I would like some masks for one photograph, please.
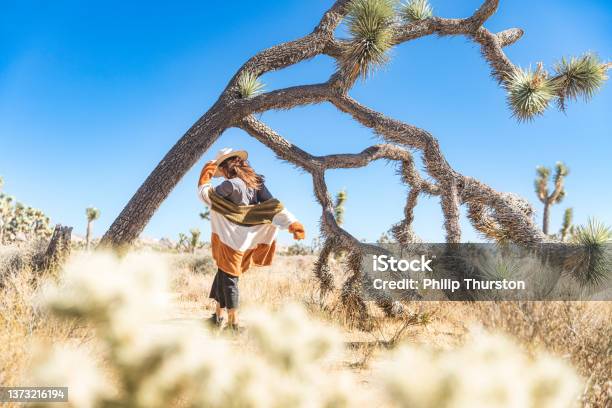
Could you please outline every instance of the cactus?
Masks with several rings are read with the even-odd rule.
[[[544,234],[548,234],[549,226],[549,216],[550,206],[561,202],[565,196],[564,181],[565,177],[569,174],[569,169],[561,162],[557,162],[555,166],[555,172],[553,180],[554,186],[553,191],[549,193],[548,185],[551,174],[551,169],[543,166],[536,167],[537,177],[534,184],[536,193],[539,199],[544,205],[542,230]]]

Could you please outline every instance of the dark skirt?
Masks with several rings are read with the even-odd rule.
[[[216,300],[220,305],[221,308],[233,309],[238,307],[239,301],[238,277],[228,274],[220,269],[218,269],[213,281],[209,298]]]

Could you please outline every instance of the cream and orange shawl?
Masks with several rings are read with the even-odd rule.
[[[276,243],[276,235],[279,228],[288,229],[291,224],[296,222],[296,218],[276,199],[271,199],[261,203],[252,205],[238,205],[217,195],[208,180],[201,180],[205,182],[199,186],[198,191],[199,198],[210,208],[210,217],[212,233],[211,240],[212,254],[219,268],[230,275],[239,276],[253,265],[258,266],[266,266],[271,264],[274,256]]]

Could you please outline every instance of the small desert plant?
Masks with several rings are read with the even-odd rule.
[[[430,4],[428,0],[411,0],[401,5],[401,14],[402,18],[406,20],[411,22],[423,20],[432,17],[433,13],[433,9]]]
[[[612,267],[612,254],[610,253],[612,241],[612,228],[595,219],[591,218],[586,225],[576,227],[571,238],[571,242],[580,245],[581,249],[573,261],[577,264],[582,264],[583,266],[575,269],[580,273],[574,275],[581,284],[599,285],[607,279]]]
[[[285,255],[306,255],[312,253],[312,250],[305,246],[305,245],[298,243],[296,243],[286,248]]]
[[[257,75],[251,72],[247,71],[241,75],[241,76],[238,80],[238,85],[239,93],[241,98],[246,99],[250,98],[259,94],[264,91],[264,86],[259,79]]]
[[[359,76],[366,78],[373,72],[376,67],[383,65],[389,60],[387,53],[393,44],[393,38],[391,25],[395,17],[394,0],[354,0],[349,3],[346,20],[351,37],[345,49],[341,64],[346,71],[349,77],[353,79]]]
[[[94,207],[88,207],[86,210],[87,225],[86,234],[86,250],[90,250],[90,245],[93,229],[93,225],[95,220],[99,219],[100,215],[100,210]]]
[[[194,274],[199,275],[208,275],[212,274],[217,271],[216,265],[210,255],[204,255],[201,253],[196,254],[179,254],[173,259],[177,260],[171,266],[179,268],[185,268]]]

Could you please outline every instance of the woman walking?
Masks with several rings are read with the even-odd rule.
[[[253,170],[247,160],[248,155],[246,151],[224,148],[219,151],[215,159],[207,163],[201,172],[198,184],[198,196],[210,209],[212,255],[217,264],[218,270],[214,279],[209,297],[215,300],[215,310],[210,319],[211,323],[221,328],[223,322],[222,311],[226,308],[228,317],[228,327],[233,330],[238,330],[237,310],[239,301],[239,292],[238,283],[239,277],[253,265],[266,266],[271,264],[275,253],[276,235],[278,229],[287,229],[296,240],[305,239],[304,227],[296,219],[277,199],[273,198],[264,184],[264,177]],[[211,180],[214,176],[226,179],[216,187],[212,187]]]

